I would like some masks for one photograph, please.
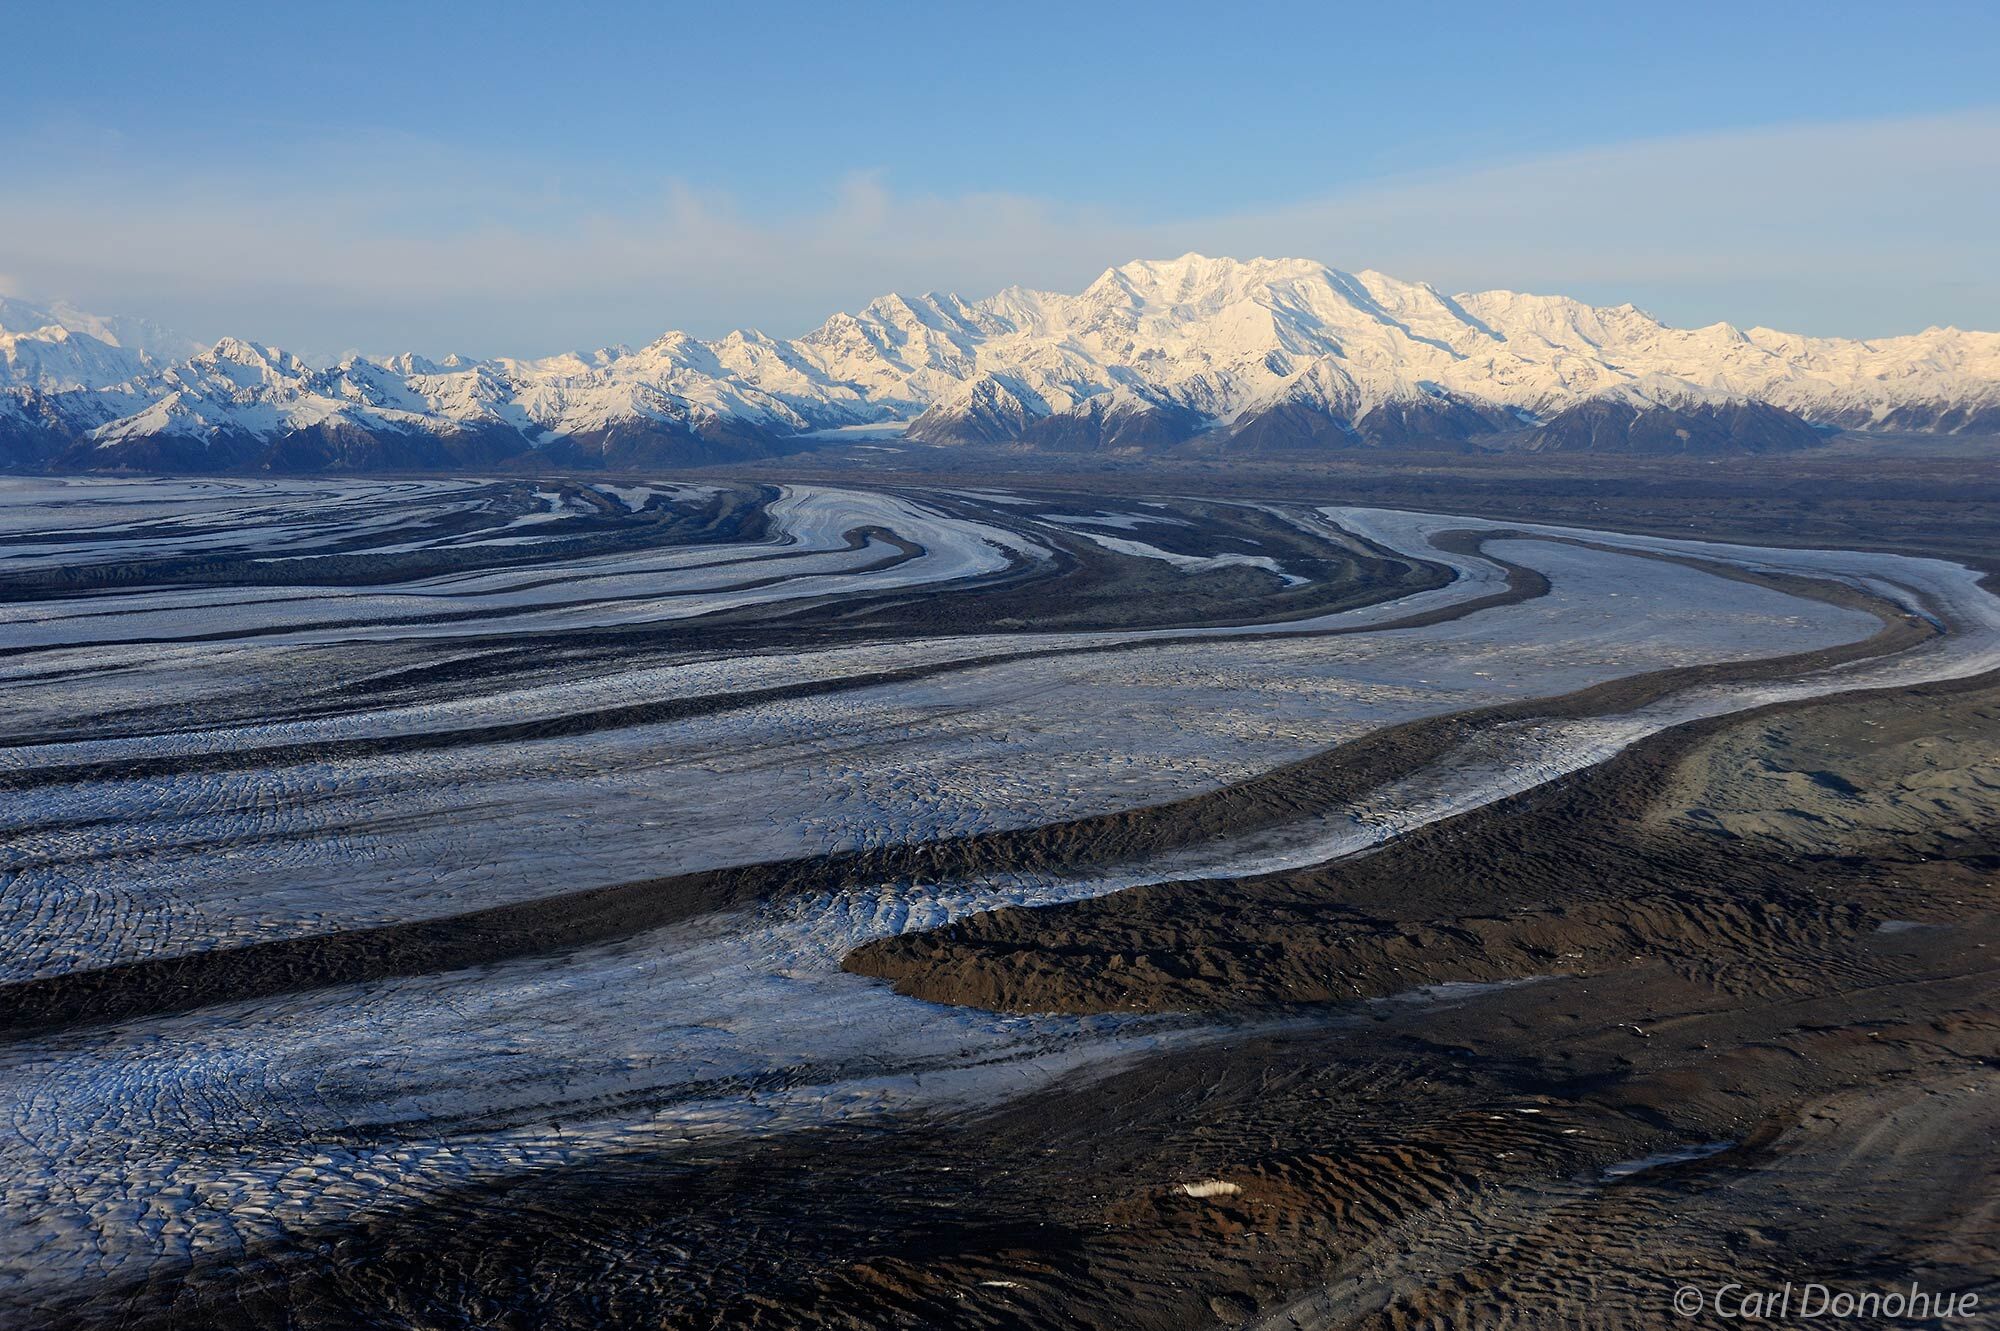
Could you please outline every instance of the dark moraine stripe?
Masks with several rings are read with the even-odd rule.
[[[335,619],[178,635],[97,640],[85,645],[96,647],[167,645],[248,640],[301,633],[473,622],[630,601],[657,601],[763,588],[792,580],[787,575],[778,574],[717,587],[577,598],[536,605],[494,607],[372,619]],[[875,541],[893,547],[895,552],[867,563],[810,575],[817,577],[850,577],[883,572],[926,554],[924,548],[882,528],[867,527],[843,533],[843,551],[860,551]],[[835,552],[829,549],[775,553],[688,567],[701,568],[799,558]],[[621,574],[604,574],[578,579],[557,577],[506,589],[511,592],[554,583],[578,583]],[[44,647],[0,648],[0,659],[59,649]],[[222,602],[203,609],[238,604],[282,604],[295,600],[322,600],[326,597],[305,597],[246,602]],[[132,614],[131,609],[113,609],[63,617],[78,619]],[[438,593],[439,600],[490,593]]]
[[[1213,634],[1169,634],[1130,642],[1058,648],[1038,647],[843,677],[686,698],[656,700],[551,717],[427,732],[292,743],[186,755],[169,755],[21,768],[0,774],[0,790],[22,791],[51,786],[221,772],[577,736],[716,715],[799,698],[833,695],[1025,660],[1138,650],[1167,645],[1219,641]],[[1547,595],[1549,585],[1544,575],[1526,567],[1494,559],[1507,573],[1507,587],[1484,596],[1380,623],[1299,632],[1251,631],[1229,637],[1228,641],[1301,640],[1426,627],[1487,609]]]
[[[586,889],[439,918],[230,947],[75,972],[0,987],[0,1031],[19,1036],[357,982],[438,972],[532,956],[556,956],[706,914],[769,900],[898,879],[950,880],[1006,872],[1078,872],[1278,826],[1357,799],[1391,779],[1439,760],[1484,729],[1539,718],[1577,717],[1626,711],[1691,687],[1772,678],[1907,650],[1941,632],[1930,622],[1846,586],[1787,579],[1787,591],[1874,613],[1884,626],[1866,640],[1788,657],[1677,668],[1599,684],[1555,699],[1514,702],[1385,728],[1219,790],[1157,805],[1029,828],[703,871]]]

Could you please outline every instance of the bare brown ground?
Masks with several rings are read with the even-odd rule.
[[[2000,743],[2000,680],[1770,710],[1661,736],[1578,778],[1406,838],[1363,860],[1255,881],[1147,889],[1053,910],[1006,912],[870,951],[902,985],[943,999],[1078,1009],[1189,1006],[1313,1017],[1309,1024],[1152,1060],[963,1119],[811,1133],[682,1155],[621,1158],[438,1199],[423,1210],[145,1292],[143,1326],[672,1327],[1668,1327],[1679,1284],[1978,1291],[1999,1298],[2000,814],[1987,773]],[[1798,797],[1801,774],[1814,800],[1891,811],[1850,820],[1839,842],[1805,854],[1766,831],[1822,807]],[[1439,1002],[1335,1002],[1440,980],[1557,977]],[[1958,818],[1948,838],[1913,845],[1894,810],[1944,786]],[[1679,1147],[1728,1143],[1712,1156],[1608,1179],[1608,1167]],[[1945,761],[1929,737],[1956,736]]]
[[[943,1000],[1101,1010],[1181,1007],[1300,1023],[1109,1071],[979,1114],[607,1160],[450,1194],[283,1251],[173,1276],[48,1323],[63,1328],[1075,1327],[1670,1327],[1675,1287],[1823,1282],[1843,1288],[1982,1292],[1991,1326],[2000,1230],[2000,822],[1992,771],[2000,745],[2000,680],[1786,707],[1668,733],[1573,779],[1402,840],[1369,859],[1263,879],[1151,889],[1047,912],[1007,912],[856,956],[856,965]],[[1583,481],[1551,500],[1496,491],[1482,511],[1628,527],[1757,539],[1783,528],[1802,542],[1934,548],[1929,530],[1951,524],[1956,554],[1990,557],[1998,507],[1949,524],[1944,491],[1842,506],[1834,481],[1770,499],[1785,522],[1693,497],[1604,496]],[[933,850],[947,869],[1006,855],[1119,856],[1162,832],[1152,810],[1025,844]],[[520,948],[573,912],[614,930],[657,908],[658,884],[603,903],[566,898],[501,941]],[[1320,786],[1281,776],[1228,816],[1280,816],[1344,788],[1325,764]],[[1435,980],[1554,977],[1432,1004],[1381,998]],[[1606,1167],[1680,1147],[1724,1143],[1715,1155],[1607,1180]],[[289,983],[324,982],[325,967],[305,959]],[[1385,771],[1417,753],[1389,740]],[[440,948],[483,947],[477,930]]]
[[[979,917],[942,934],[887,941],[856,961],[930,997],[1022,1009],[1221,1008],[1398,992],[1418,983],[1542,974],[1570,976],[1468,1004],[1434,1036],[1475,1086],[1485,1070],[1541,1092],[1535,1104],[1484,1103],[1488,1127],[1443,1119],[1401,1088],[1366,1117],[1397,1151],[1322,1149],[1312,1166],[1270,1158],[1202,1171],[1240,1183],[1241,1194],[1208,1202],[1218,1224],[1331,1225],[1327,1267],[1304,1295],[1257,1305],[1271,1326],[1669,1325],[1675,1286],[1827,1281],[1850,1288],[1988,1289],[2000,1270],[2000,1116],[1994,1109],[2000,1036],[2000,682],[1790,708],[1661,737],[1590,775],[1402,840],[1364,860],[1262,880],[1145,888],[1088,903]],[[1604,1185],[1547,1133],[1589,1140],[1630,1130],[1635,1121],[1670,1126],[1665,1143],[1737,1142],[1713,1158]],[[1351,1189],[1374,1198],[1372,1222],[1341,1224]],[[1441,1162],[1478,1155],[1471,1182]]]
[[[1938,889],[1982,891],[2000,835],[2000,689],[1944,686],[1855,702],[1837,701],[1686,728],[1637,747],[1609,763],[1491,809],[1410,833],[1373,855],[1265,878],[1158,884],[1070,905],[983,913],[941,930],[877,940],[850,954],[847,965],[922,998],[1016,1011],[1186,1010],[1377,996],[1428,983],[1593,970],[1633,955],[1652,955],[1732,987],[1784,984],[1769,962],[1879,921],[1952,918],[1933,896]],[[1916,838],[1902,832],[1915,819],[1926,829]],[[1847,890],[1824,890],[1833,873]]]

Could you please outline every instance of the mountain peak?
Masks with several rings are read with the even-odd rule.
[[[69,333],[86,335],[107,346],[131,352],[149,360],[164,363],[195,355],[202,349],[201,344],[146,319],[118,315],[104,316],[87,312],[61,300],[44,305],[15,297],[0,296],[0,332],[23,332],[58,326]]]
[[[1328,271],[1323,265],[1308,260],[1255,258],[1247,261],[1226,257],[1212,257],[1191,251],[1176,258],[1161,260],[1136,260],[1106,270],[1083,294],[1086,298],[1099,291],[1116,291],[1175,304],[1194,303],[1220,292],[1246,292],[1256,287],[1286,281],[1317,279]]]

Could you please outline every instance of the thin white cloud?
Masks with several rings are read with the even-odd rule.
[[[1324,190],[1302,181],[1303,203],[1257,212],[1229,208],[1225,173],[1190,165],[1188,216],[1167,222],[1122,217],[1111,200],[1085,207],[1005,194],[941,196],[899,191],[874,174],[853,174],[819,204],[781,215],[754,214],[728,195],[665,181],[642,203],[608,204],[613,190],[456,158],[411,141],[354,145],[267,171],[181,178],[95,169],[64,179],[15,180],[0,201],[0,264],[21,288],[94,307],[138,311],[205,333],[228,330],[308,349],[351,345],[528,353],[651,336],[670,326],[712,333],[743,322],[790,334],[886,290],[948,288],[981,295],[1013,282],[1072,290],[1115,261],[1187,251],[1305,255],[1347,268],[1373,267],[1456,290],[1503,285],[1638,302],[1681,322],[1719,318],[1827,333],[1894,333],[1936,322],[2000,324],[2000,276],[1989,238],[2000,233],[2000,111],[1914,119],[1796,126],[1658,140]]]

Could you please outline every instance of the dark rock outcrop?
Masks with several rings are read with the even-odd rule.
[[[1643,406],[1623,401],[1593,400],[1570,407],[1535,429],[1520,446],[1529,451],[1641,454],[1749,454],[1783,452],[1817,446],[1829,435],[1789,410],[1754,401]]]

